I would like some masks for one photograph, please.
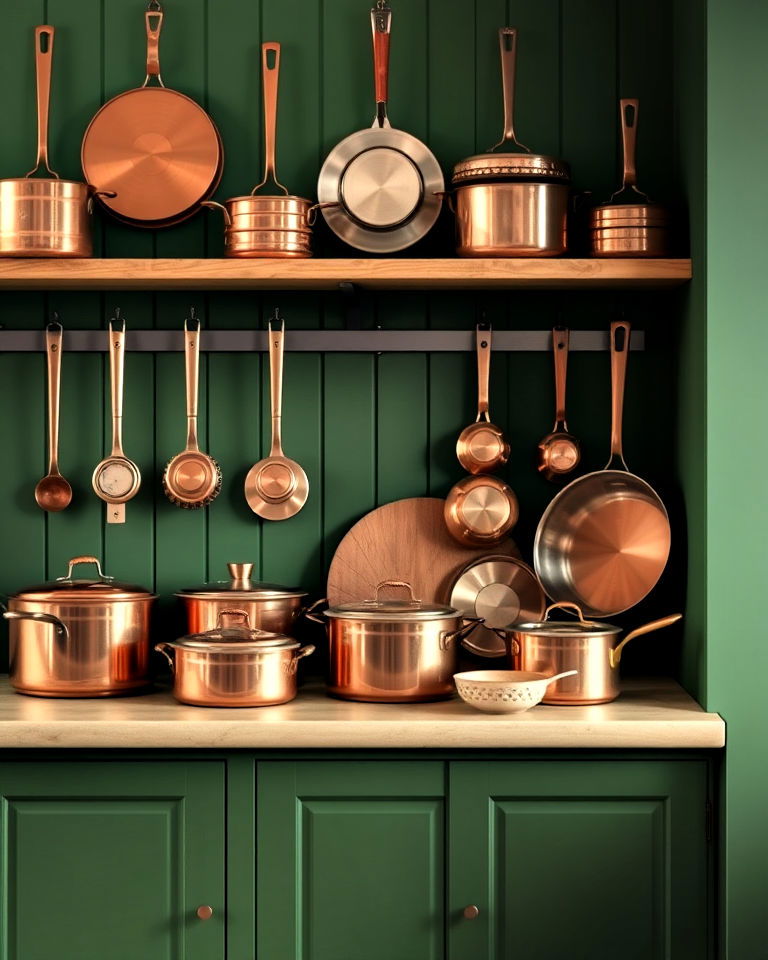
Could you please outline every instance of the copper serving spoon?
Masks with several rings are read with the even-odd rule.
[[[538,446],[538,470],[548,480],[556,480],[567,475],[575,469],[581,458],[580,444],[577,438],[568,432],[565,416],[565,405],[566,383],[569,337],[569,331],[563,327],[554,327],[552,336],[555,372],[556,398],[556,417],[553,430],[542,439]]]
[[[35,490],[35,499],[40,508],[49,512],[57,512],[66,508],[72,500],[72,488],[68,481],[60,474],[58,464],[58,446],[61,350],[63,335],[63,327],[55,318],[46,327],[46,342],[48,385],[48,419],[49,461],[48,474],[37,482]]]

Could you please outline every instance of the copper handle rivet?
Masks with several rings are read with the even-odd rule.
[[[475,905],[469,905],[464,908],[463,913],[464,918],[470,920],[474,919],[478,917],[480,912],[478,907]]]
[[[197,908],[196,913],[199,919],[203,920],[207,920],[211,918],[213,914],[213,910],[211,906],[207,905],[202,905]]]

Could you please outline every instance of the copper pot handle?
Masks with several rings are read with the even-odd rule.
[[[115,578],[104,574],[99,560],[97,557],[89,555],[82,555],[70,559],[68,563],[68,570],[66,575],[56,578],[57,582],[67,581],[71,581],[72,577],[73,569],[76,565],[83,564],[95,564],[97,568],[97,572],[98,576],[101,581],[108,582]]]
[[[486,629],[489,629],[499,637],[505,645],[509,644],[510,651],[513,657],[520,655],[520,644],[515,638],[511,636],[509,631],[502,628],[494,628],[490,627]]]
[[[186,451],[198,451],[197,427],[198,409],[199,363],[199,346],[200,322],[192,319],[194,326],[190,326],[190,321],[185,319],[184,327],[185,345],[185,370],[187,433]]]
[[[116,191],[108,190],[103,190],[94,188],[89,184],[89,193],[87,201],[87,211],[89,215],[93,213],[94,205],[94,199],[100,197],[114,198],[118,195]]]
[[[249,630],[251,627],[248,612],[241,609],[233,608],[231,609],[225,609],[218,612],[217,621],[217,628],[223,627],[222,618],[232,618],[238,621]]]
[[[281,426],[282,404],[283,359],[284,349],[284,321],[280,320],[280,328],[273,329],[271,321],[268,326],[270,371],[271,415],[272,434],[271,439],[270,458],[282,456]],[[275,321],[279,318],[277,308],[275,314]]]
[[[454,641],[462,642],[480,625],[484,623],[484,618],[476,618],[462,617],[462,626],[457,630],[440,633],[439,644],[441,650],[448,650]]]
[[[614,648],[609,651],[609,661],[611,668],[617,667],[621,659],[621,652],[624,646],[633,639],[645,634],[658,630],[676,623],[682,619],[682,614],[678,613],[650,622],[632,631]]]
[[[37,157],[35,167],[25,175],[29,177],[36,173],[42,165],[49,175],[60,180],[58,173],[51,169],[48,158],[48,137],[51,71],[55,31],[53,27],[48,25],[36,26],[34,33],[37,98]]]
[[[599,626],[595,622],[584,619],[581,607],[576,603],[568,601],[564,601],[554,603],[546,607],[544,614],[543,621],[546,622],[549,618],[550,612],[556,609],[566,609],[576,613],[580,624],[587,626]]]
[[[63,336],[63,326],[56,320],[52,320],[46,327],[46,341],[48,388],[48,404],[49,474],[59,474],[58,455],[59,415],[60,393],[61,351]]]
[[[325,620],[320,616],[318,616],[315,612],[318,608],[324,605],[328,605],[328,598],[320,598],[303,611],[303,614],[305,618],[324,627],[326,624]]]
[[[51,614],[41,612],[23,611],[5,611],[2,616],[7,620],[29,620],[51,624],[56,628],[56,633],[66,642],[68,642],[69,634],[67,626],[57,617]]]
[[[395,587],[400,587],[409,591],[409,598],[411,602],[416,603],[421,602],[415,598],[412,585],[408,581],[393,579],[388,579],[378,583],[374,592],[374,599],[378,601],[380,593],[383,588],[388,586]]]
[[[530,153],[530,148],[520,142],[515,135],[514,122],[515,80],[517,52],[517,28],[504,27],[499,29],[499,39],[502,79],[504,114],[504,128],[503,135],[500,141],[490,148],[491,151],[508,142],[512,142],[520,149]]]
[[[636,165],[637,124],[639,109],[639,99],[620,99],[620,118],[622,134],[623,158],[623,176],[622,189],[630,187],[636,190],[637,178]]]
[[[251,196],[271,180],[286,196],[290,195],[288,190],[276,177],[276,131],[277,109],[281,47],[280,43],[272,42],[264,42],[262,46],[262,71],[264,114],[265,148],[265,170],[263,180],[252,189]],[[271,67],[269,53],[275,54]]]
[[[376,111],[375,124],[382,128],[390,126],[387,114],[389,61],[392,11],[386,0],[377,0],[377,5],[371,9],[371,17],[374,67],[374,85],[376,105]]]
[[[631,332],[631,324],[626,321],[613,321],[610,328],[611,378],[611,411],[612,417],[611,440],[611,457],[605,469],[628,470],[623,454],[622,435],[623,407],[627,366]]]
[[[569,330],[564,327],[554,327],[553,332],[553,346],[555,373],[556,415],[555,432],[566,427],[565,415],[567,367],[569,343]]]
[[[315,644],[307,644],[301,648],[295,653],[294,662],[302,658],[310,655],[315,652],[316,648]]]
[[[317,219],[317,211],[326,208],[338,207],[342,206],[341,201],[328,201],[314,204],[307,209],[306,220],[307,226],[313,227]]]
[[[115,329],[111,320],[109,326],[110,359],[111,402],[112,424],[112,444],[111,457],[123,457],[122,440],[122,416],[123,394],[125,330],[125,322],[121,320],[121,329]]]
[[[172,653],[168,653],[174,649],[168,642],[157,642],[154,647],[155,651],[163,655],[168,662],[172,673],[175,673],[175,667],[174,660]]]
[[[222,211],[225,222],[225,227],[231,227],[232,221],[229,212],[225,206],[218,202],[210,200],[201,201],[201,206],[211,209],[218,209]]]
[[[453,195],[453,191],[447,190],[442,191],[435,191],[433,195],[441,200],[445,200],[451,212],[455,215],[456,211]]]
[[[476,343],[478,386],[478,410],[476,422],[484,421],[490,423],[489,410],[489,385],[490,363],[492,328],[490,324],[481,323],[476,326]]]
[[[145,15],[147,42],[146,76],[143,87],[148,86],[151,78],[156,78],[160,87],[165,87],[160,73],[159,52],[159,40],[164,16],[161,5],[157,0],[151,0]]]

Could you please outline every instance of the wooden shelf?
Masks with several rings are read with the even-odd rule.
[[[0,259],[0,289],[49,290],[79,289],[108,290],[120,289],[171,290],[300,289],[333,290],[343,281],[371,289],[571,289],[660,288],[679,285],[691,279],[691,261],[687,259],[640,260],[550,259],[318,259],[303,260],[267,259],[242,260],[234,259]]]

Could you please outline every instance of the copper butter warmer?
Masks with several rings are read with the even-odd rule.
[[[251,629],[247,613],[241,609],[221,610],[216,629],[183,637],[176,641],[156,643],[155,649],[166,657],[170,664],[174,679],[173,694],[179,702],[201,706],[242,707],[265,706],[288,702],[296,696],[298,661],[316,650],[311,644],[302,647],[298,641],[281,634]]]
[[[386,580],[377,585],[374,599],[329,607],[322,615],[327,621],[329,649],[329,669],[328,690],[332,695],[349,700],[389,702],[411,702],[435,700],[451,697],[454,689],[453,675],[457,670],[457,646],[482,620],[464,618],[459,611],[449,606],[415,599],[410,584],[397,580]],[[382,599],[380,595],[386,587],[402,588],[408,591],[408,600]],[[324,620],[313,613],[311,608],[308,617],[320,623]]]
[[[149,630],[151,609],[155,596],[141,587],[120,583],[103,574],[98,558],[81,555],[70,560],[67,575],[52,582],[24,589],[11,596],[4,616],[9,622],[10,657],[9,682],[20,693],[48,697],[100,697],[128,693],[149,684]],[[96,564],[97,576],[92,579],[74,579],[73,569],[80,564]]]

